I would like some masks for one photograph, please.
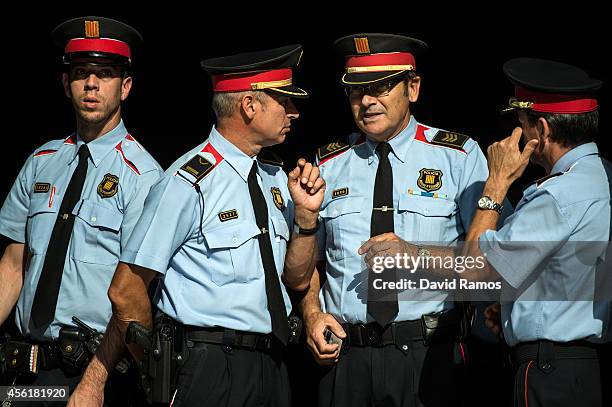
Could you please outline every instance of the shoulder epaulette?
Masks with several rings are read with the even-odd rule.
[[[470,137],[466,135],[461,134],[442,130],[439,130],[430,142],[430,144],[437,145],[454,149],[459,150],[464,152],[466,151],[462,148]]]
[[[215,168],[223,161],[223,158],[211,144],[207,143],[205,147],[201,151],[180,167],[179,171],[175,175],[179,175],[194,185],[194,186],[198,184]],[[181,171],[192,178],[189,179],[183,174],[180,171]]]
[[[539,187],[546,181],[550,179],[564,174],[564,172],[556,172],[558,173],[550,174],[548,175],[535,180],[529,183],[525,188],[525,189],[532,185],[536,184],[537,187]]]
[[[161,169],[157,163],[137,140],[132,135],[127,134],[125,138],[120,141],[115,147],[115,148],[121,156],[123,161],[135,174],[140,175],[156,169]]]
[[[342,142],[333,142],[318,148],[317,153],[317,158],[320,166],[324,162],[329,160],[350,149],[350,145]]]
[[[120,141],[115,147],[115,150],[117,150],[121,156],[124,162],[132,171],[138,175],[141,175],[141,173],[133,162],[127,158],[123,150],[122,143],[124,141]]]
[[[39,151],[36,151],[33,156],[38,157],[56,154],[63,145],[76,145],[76,137],[74,134],[64,139],[58,139],[50,141],[41,146]]]
[[[42,156],[55,154],[58,150],[50,149],[44,149],[39,151],[34,154],[34,157],[38,157]]]
[[[274,152],[266,149],[262,149],[257,156],[257,160],[262,163],[274,166],[283,167],[284,163],[280,156]]]

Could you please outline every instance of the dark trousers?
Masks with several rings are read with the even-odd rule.
[[[514,406],[529,407],[546,407],[550,406],[561,407],[565,406],[600,407],[612,405],[608,388],[612,385],[612,378],[609,373],[609,366],[605,366],[600,359],[558,359],[551,362],[552,368],[548,372],[541,370],[535,360],[522,363],[517,367],[515,375],[514,398]]]
[[[349,347],[347,352],[340,356],[339,361],[336,365],[324,368],[319,389],[320,407],[336,406],[343,407],[366,407],[459,406],[463,405],[462,388],[465,367],[453,363],[453,344],[449,343],[426,346],[420,341],[416,341],[405,351],[393,345],[382,347]]]
[[[176,407],[190,406],[207,407],[242,407],[255,406],[286,407],[290,406],[290,398],[289,381],[282,351],[278,349],[267,351],[252,350],[211,344],[198,343],[189,349],[189,353],[185,363],[180,369],[177,380],[177,387],[172,405]]]
[[[146,403],[143,395],[140,391],[137,385],[138,375],[135,368],[131,368],[127,373],[121,374],[115,371],[110,375],[105,388],[105,395],[104,406],[113,407],[129,407],[144,406]],[[35,376],[26,377],[22,376],[16,380],[15,385],[22,386],[68,386],[70,394],[76,388],[81,379],[81,375],[67,374],[59,368],[48,370],[42,370]],[[66,405],[66,401],[58,402],[11,402],[13,406],[53,407]],[[12,379],[7,383],[3,379],[4,385],[8,386],[12,383]]]

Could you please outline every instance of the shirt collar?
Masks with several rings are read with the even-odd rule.
[[[408,124],[398,135],[394,137],[388,142],[391,146],[394,154],[402,163],[405,162],[409,148],[416,133],[417,122],[413,115],[411,117]],[[374,142],[369,139],[366,142],[370,150],[370,155],[368,158],[368,164],[370,164],[374,161],[375,150],[378,143]]]
[[[125,137],[128,134],[126,129],[122,120],[121,120],[115,128],[87,144],[91,159],[95,167],[98,167],[100,163],[108,153],[112,151]],[[79,148],[86,142],[77,134],[76,140],[76,147],[74,155],[72,159],[74,160],[78,155]]]
[[[590,142],[578,146],[565,153],[554,165],[552,169],[551,174],[568,171],[571,166],[577,161],[581,158],[587,156],[587,155],[598,154],[598,150],[597,146],[594,142]]]
[[[247,183],[249,173],[251,169],[255,157],[251,158],[219,133],[214,125],[209,136],[209,141],[221,155],[234,169],[243,179]]]

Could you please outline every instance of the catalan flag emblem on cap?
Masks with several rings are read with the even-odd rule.
[[[100,36],[99,25],[99,21],[95,20],[86,20],[84,21],[85,27],[85,37],[88,38],[99,38]]]
[[[420,40],[399,35],[376,33],[361,33],[343,37],[335,41],[334,48],[341,55],[345,57],[345,72],[342,78],[342,83],[346,85],[360,85],[387,80],[416,69],[416,56],[427,49],[427,44]]]

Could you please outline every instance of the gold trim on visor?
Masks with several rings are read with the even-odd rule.
[[[386,80],[390,78],[395,77],[401,75],[406,72],[405,70],[403,71],[393,72],[383,77],[368,81],[354,81],[350,82],[345,80],[347,73],[344,74],[341,79],[341,83],[347,85],[361,85],[365,84],[378,82]]]
[[[354,67],[350,67],[346,68],[346,73],[356,73],[373,72],[396,71],[408,70],[410,71],[414,70],[414,65],[384,65],[382,66],[374,66]]]
[[[281,87],[288,86],[292,85],[292,80],[290,77],[289,79],[274,81],[263,82],[251,83],[251,86],[252,90],[258,90],[270,88],[276,88]]]
[[[512,111],[516,109],[532,109],[534,104],[533,102],[524,101],[520,101],[516,98],[515,97],[511,97],[508,102],[508,107],[502,110],[502,112],[508,112]]]
[[[294,96],[308,96],[308,94],[305,90],[296,87],[296,89],[300,89],[299,90],[298,92],[294,92],[278,88],[270,88],[270,91],[274,92],[278,92],[280,93],[289,95]]]

